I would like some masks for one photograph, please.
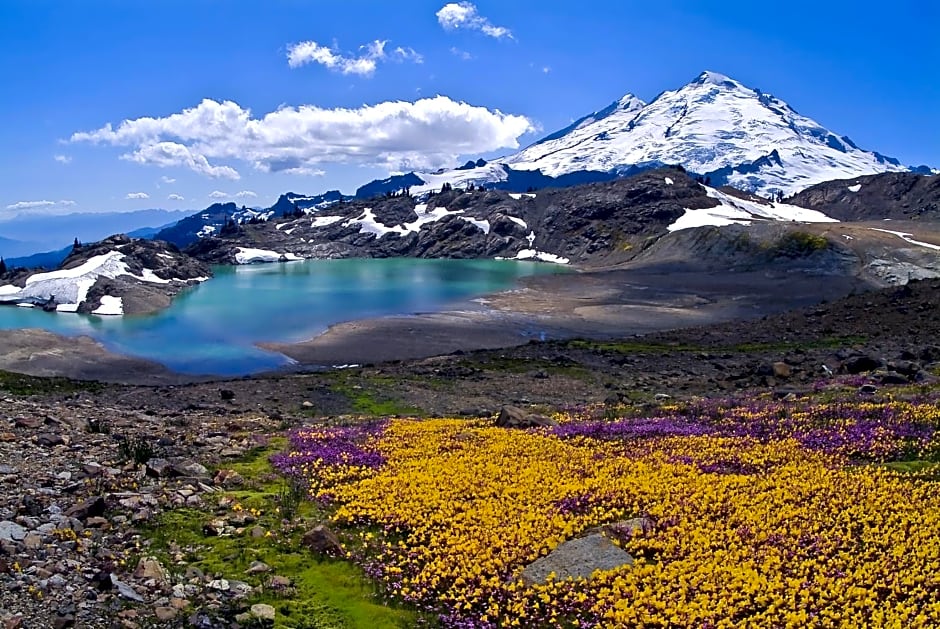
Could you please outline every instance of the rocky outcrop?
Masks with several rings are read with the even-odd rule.
[[[165,242],[130,238],[124,235],[114,235],[99,242],[85,245],[76,245],[57,270],[49,272],[20,272],[0,286],[0,301],[64,312],[75,312],[107,315],[151,313],[168,306],[173,296],[186,288],[209,278],[213,274],[206,264],[181,252],[173,245]]]
[[[816,210],[843,221],[857,221],[890,219],[897,220],[940,220],[940,175],[927,175],[911,173],[884,173],[843,180],[830,181],[812,186],[788,199],[789,203]]]
[[[246,250],[270,252],[269,259],[370,257],[477,258],[498,257],[592,264],[612,264],[632,258],[650,238],[660,236],[687,208],[698,209],[713,207],[719,203],[707,195],[706,189],[679,169],[665,168],[614,181],[521,194],[479,189],[447,189],[420,200],[406,195],[379,197],[365,201],[343,199],[323,209],[278,217],[263,223],[241,224],[223,234],[196,242],[187,252],[209,263],[238,263]]]

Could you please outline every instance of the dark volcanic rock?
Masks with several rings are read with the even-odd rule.
[[[718,201],[707,196],[705,189],[679,169],[666,168],[612,181],[558,189],[546,189],[530,194],[513,194],[497,190],[448,190],[427,195],[423,203],[405,194],[340,202],[320,210],[272,218],[269,222],[239,225],[239,229],[201,240],[186,252],[208,263],[234,263],[238,248],[254,248],[307,258],[368,257],[481,258],[514,257],[525,249],[550,253],[580,264],[613,264],[633,258],[649,238],[664,235],[668,225],[684,214],[685,209],[714,207]]]
[[[815,185],[791,197],[787,202],[822,212],[841,221],[879,220],[889,218],[896,220],[940,219],[940,176],[909,173],[884,173],[843,180],[826,182]]]
[[[319,525],[305,533],[301,541],[301,545],[318,555],[339,557],[346,554],[338,537],[331,529],[324,525]]]

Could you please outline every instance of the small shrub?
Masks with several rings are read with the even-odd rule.
[[[121,436],[119,443],[119,450],[122,460],[129,461],[133,461],[138,464],[143,464],[149,461],[154,456],[155,452],[153,446],[150,441],[143,437],[133,437]]]
[[[301,480],[292,478],[288,482],[288,484],[280,489],[276,497],[276,500],[280,514],[283,520],[289,521],[293,521],[297,514],[299,508],[303,501],[307,496],[307,489]]]

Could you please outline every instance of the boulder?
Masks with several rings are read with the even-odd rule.
[[[256,619],[262,622],[274,623],[276,612],[274,607],[267,604],[259,603],[251,606],[250,611],[251,615]]]
[[[105,513],[106,505],[104,498],[102,496],[90,497],[84,501],[73,506],[64,512],[66,516],[81,520],[85,520],[91,517],[100,517]]]
[[[529,585],[548,583],[549,575],[553,573],[555,581],[571,578],[589,578],[597,570],[611,570],[632,564],[634,560],[631,555],[619,547],[607,536],[601,533],[593,533],[583,537],[564,542],[547,555],[526,566],[522,572],[522,579]]]
[[[558,424],[550,418],[541,415],[528,413],[522,409],[514,406],[507,405],[502,407],[496,419],[496,426],[507,428],[529,428],[543,426],[554,426]]]
[[[784,362],[779,361],[772,364],[772,371],[774,376],[778,378],[789,378],[792,374],[791,366]]]
[[[884,362],[880,359],[873,356],[863,354],[847,358],[842,364],[841,369],[844,373],[856,375],[857,374],[873,371],[883,366]]]
[[[161,458],[150,458],[146,464],[146,475],[156,478],[165,478],[176,475],[173,465],[168,460]]]
[[[12,521],[0,521],[0,540],[5,541],[21,541],[26,537],[27,533],[26,529],[22,526]]]
[[[319,555],[339,557],[346,555],[338,536],[328,527],[321,524],[308,531],[301,540],[301,545],[306,548]]]

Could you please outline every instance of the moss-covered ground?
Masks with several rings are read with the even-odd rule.
[[[273,471],[268,457],[284,448],[285,439],[275,438],[240,461],[224,464],[225,469],[235,471],[246,480],[239,488],[215,494],[218,502],[203,509],[184,508],[165,512],[147,533],[152,542],[151,548],[169,569],[172,576],[180,577],[189,568],[197,568],[208,576],[246,582],[258,591],[228,613],[234,614],[256,603],[266,603],[277,609],[275,627],[300,629],[365,628],[390,629],[416,626],[418,615],[410,610],[387,604],[380,593],[355,565],[344,560],[318,557],[301,545],[300,540],[304,533],[321,521],[322,515],[314,503],[304,500],[289,505],[285,502],[291,487]],[[210,521],[236,514],[245,518],[245,525],[231,535],[208,535],[204,528]],[[256,561],[267,564],[271,571],[257,574],[245,573],[249,566]],[[290,586],[279,586],[273,576],[288,577]]]

